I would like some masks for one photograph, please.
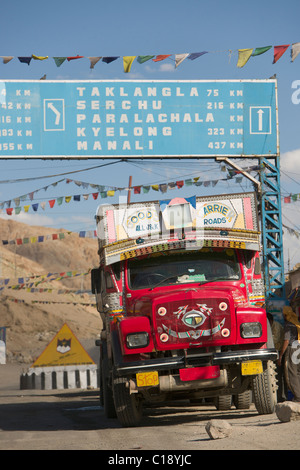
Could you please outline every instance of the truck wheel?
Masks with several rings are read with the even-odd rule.
[[[251,390],[247,390],[244,392],[233,396],[233,402],[237,410],[238,409],[249,409],[251,405],[252,401],[252,394]]]
[[[113,380],[113,390],[114,400],[117,417],[119,421],[123,427],[131,427],[138,426],[141,420],[142,416],[142,403],[140,399],[134,394],[130,394],[130,392],[127,379],[124,377],[115,377]]]
[[[102,355],[100,357],[100,403],[104,408],[104,413],[107,418],[117,418],[116,414],[112,390],[108,383],[109,379],[109,365],[108,358],[106,352],[106,345],[103,345],[102,351]]]
[[[230,395],[221,395],[215,398],[215,405],[217,409],[217,410],[222,411],[230,410],[232,405],[232,396]]]
[[[252,377],[252,385],[253,395],[255,406],[259,414],[271,414],[275,412],[275,407],[277,403],[277,388],[276,381],[275,364],[271,361],[267,361],[269,362],[263,364],[264,369],[262,373]]]

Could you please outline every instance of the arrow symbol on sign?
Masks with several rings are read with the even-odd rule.
[[[55,125],[59,125],[60,118],[61,114],[55,107],[53,104],[54,103],[49,102],[51,103],[48,103],[48,108],[50,108],[55,114],[56,115],[55,120]]]
[[[261,109],[260,109],[257,111],[258,115],[258,130],[261,131],[263,130],[263,115],[264,111]]]

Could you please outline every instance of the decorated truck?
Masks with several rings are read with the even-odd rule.
[[[187,399],[194,403],[211,402],[220,410],[234,406],[247,409],[253,401],[259,414],[273,413],[276,403],[276,383],[274,362],[277,358],[264,307],[264,284],[261,269],[260,250],[261,246],[259,222],[255,192],[204,197],[175,198],[168,200],[99,206],[96,217],[99,246],[99,268],[92,269],[92,287],[103,325],[100,342],[100,399],[107,417],[117,417],[123,426],[136,426],[141,422],[143,406],[149,403],[162,404],[167,400]]]

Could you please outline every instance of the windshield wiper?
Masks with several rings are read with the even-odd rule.
[[[175,274],[171,276],[165,278],[160,281],[152,287],[149,289],[152,290],[157,287],[161,284],[165,282],[166,281],[170,280],[174,278],[178,278],[179,277],[187,274],[185,271],[185,273],[177,274]]]
[[[203,282],[196,281],[196,282],[192,280],[189,282],[199,283],[197,284],[201,286],[203,285],[212,282],[224,281],[237,280],[235,279],[228,278],[222,277],[218,277],[209,280],[201,281]],[[181,276],[188,274],[186,272],[184,273],[178,274],[167,277],[163,279],[156,284],[152,287],[149,289],[152,290],[157,287],[164,282],[177,277],[177,278]]]

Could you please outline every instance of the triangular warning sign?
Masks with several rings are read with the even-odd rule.
[[[31,367],[40,367],[63,366],[76,365],[95,364],[89,355],[85,350],[67,324],[64,325],[51,341]]]

